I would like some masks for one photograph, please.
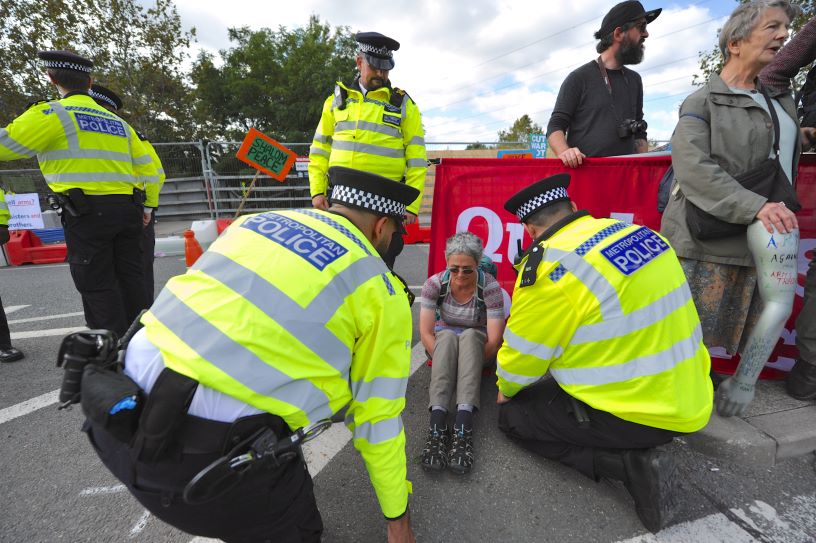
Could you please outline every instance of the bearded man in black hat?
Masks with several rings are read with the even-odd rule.
[[[707,424],[712,409],[713,391],[709,376],[710,358],[701,336],[700,323],[685,276],[672,247],[658,234],[644,227],[614,220],[592,218],[587,211],[578,211],[567,195],[569,174],[558,174],[527,187],[509,199],[504,209],[516,215],[533,241],[515,266],[519,273],[512,298],[512,309],[498,356],[499,428],[526,449],[571,467],[593,479],[607,478],[622,481],[634,500],[636,512],[646,528],[656,533],[674,517],[673,488],[677,475],[671,455],[654,447],[670,442],[673,437],[700,430]]]
[[[359,73],[349,86],[338,81],[333,95],[326,99],[310,151],[308,171],[313,208],[328,209],[328,169],[332,166],[350,167],[374,173],[392,180],[406,183],[419,191],[418,197],[406,209],[406,225],[417,221],[424,188],[427,165],[423,127],[419,109],[406,92],[391,85],[389,74],[394,66],[393,52],[399,49],[400,42],[376,32],[358,32],[356,36],[358,47],[356,62]],[[402,235],[397,232],[384,259],[389,268],[393,268],[395,259],[403,247]]]
[[[567,167],[581,166],[584,157],[600,157],[642,153],[648,150],[646,123],[643,119],[643,87],[640,75],[624,66],[640,63],[643,59],[645,39],[649,36],[647,25],[656,19],[662,10],[657,9],[646,12],[639,1],[629,0],[615,5],[603,19],[601,27],[593,36],[599,40],[596,49],[600,56],[569,74],[561,86],[547,129],[548,144]]]

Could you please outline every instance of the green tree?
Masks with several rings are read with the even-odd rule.
[[[254,127],[283,142],[310,142],[318,122],[324,100],[332,93],[336,80],[351,82],[355,68],[354,55],[356,43],[348,27],[331,28],[328,23],[321,23],[317,16],[311,16],[306,27],[289,30],[281,25],[276,31],[268,28],[253,30],[246,27],[229,29],[229,39],[236,45],[219,53],[221,63],[216,63],[212,55],[203,51],[193,65],[192,79],[196,86],[197,108],[196,117],[203,132],[212,138],[241,139],[250,127]]]
[[[477,143],[468,144],[465,149],[468,150],[482,150],[489,149],[492,147],[487,145],[480,142],[475,142]]]
[[[536,133],[542,133],[542,127],[536,123],[525,113],[519,118],[506,130],[500,130],[498,133],[498,142],[511,142],[509,143],[499,143],[497,147],[500,149],[522,149],[528,147],[529,134]]]
[[[722,70],[723,64],[723,58],[718,45],[720,29],[718,30],[716,43],[710,52],[699,52],[701,74],[694,74],[692,82],[695,86],[700,86],[706,83],[712,73],[718,73]],[[816,15],[816,0],[791,0],[791,3],[798,5],[802,8],[802,14],[793,21],[791,25],[791,35],[793,35],[809,20]],[[804,75],[808,72],[804,67],[795,80],[798,89],[804,81]],[[734,4],[734,9],[740,4],[746,3],[750,0],[737,0]]]
[[[184,62],[189,56],[190,41],[195,37],[195,29],[185,31],[172,0],[156,0],[152,6],[145,8],[136,0],[0,0],[0,110],[0,123],[5,124],[22,112],[28,103],[36,100],[57,98],[55,89],[49,82],[36,57],[36,51],[43,49],[63,49],[75,51],[94,61],[93,79],[119,93],[124,101],[122,116],[154,141],[168,141],[190,138],[195,132],[189,97],[190,87],[185,81]]]

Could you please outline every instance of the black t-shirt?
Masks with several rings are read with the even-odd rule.
[[[635,139],[647,139],[645,131],[623,138],[618,137],[617,128],[624,119],[643,120],[643,99],[642,80],[638,73],[625,67],[619,70],[607,70],[612,90],[611,99],[597,62],[593,60],[570,73],[561,86],[554,109],[547,127],[547,135],[559,130],[566,132],[569,147],[576,147],[587,156],[599,157],[631,154],[635,152]]]

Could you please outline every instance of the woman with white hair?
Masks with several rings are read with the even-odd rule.
[[[458,474],[469,473],[474,460],[472,419],[474,410],[478,409],[481,378],[483,367],[495,358],[501,343],[505,322],[502,291],[495,278],[478,267],[483,255],[482,241],[471,232],[460,232],[447,239],[445,253],[447,269],[428,278],[423,287],[419,326],[422,344],[433,359],[429,390],[431,414],[427,441],[421,455],[422,468],[439,471],[446,467]],[[448,412],[455,393],[457,410],[451,436],[448,420]]]
[[[791,20],[799,14],[799,8],[786,0],[758,0],[738,6],[723,27],[718,41],[725,62],[720,74],[712,74],[706,84],[684,101],[672,143],[672,157],[675,179],[660,231],[669,239],[683,265],[701,320],[705,345],[723,347],[731,354],[741,353],[742,360],[735,375],[721,383],[717,396],[717,410],[724,416],[741,414],[753,397],[756,378],[767,360],[792,307],[794,283],[772,280],[795,270],[798,224],[794,212],[799,206],[793,186],[802,145],[794,101],[788,92],[763,87],[757,76],[770,63],[787,38]]]

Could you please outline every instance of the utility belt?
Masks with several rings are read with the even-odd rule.
[[[86,194],[79,188],[73,188],[63,193],[59,193],[49,194],[46,198],[49,206],[60,215],[66,213],[71,216],[76,217],[83,216],[89,214],[93,211],[95,204],[122,203],[133,203],[142,207],[146,200],[146,192],[135,187],[132,194],[120,194],[92,195]]]

